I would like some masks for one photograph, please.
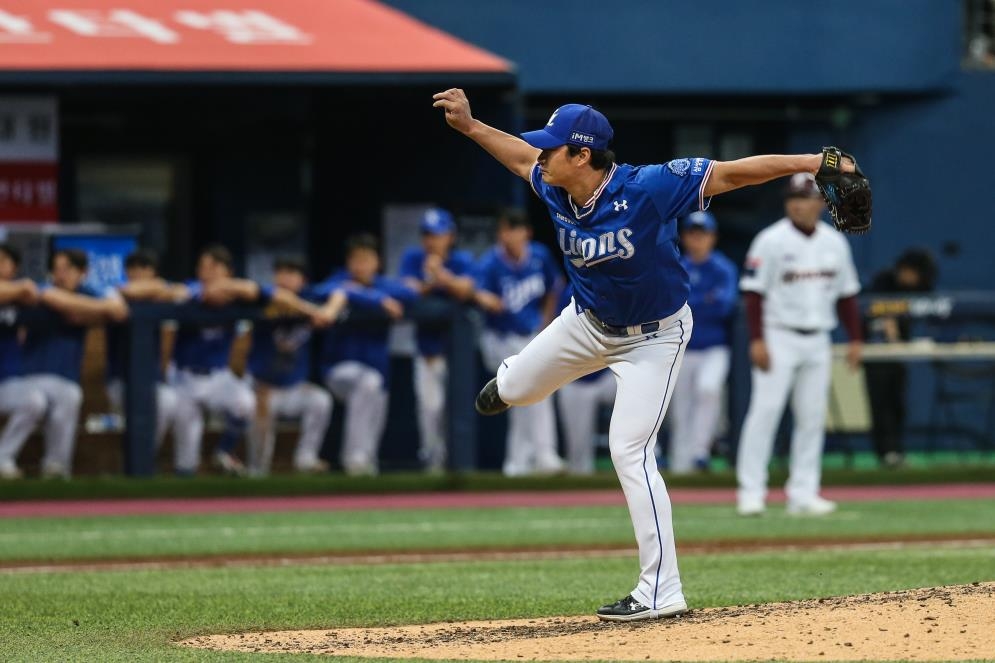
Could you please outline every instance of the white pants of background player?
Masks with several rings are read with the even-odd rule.
[[[174,435],[177,447],[176,470],[183,472],[195,472],[199,464],[205,421],[203,410],[213,413],[221,413],[247,423],[254,417],[256,406],[255,394],[247,382],[225,368],[203,375],[180,369],[176,371],[172,384],[177,395],[176,416]]]
[[[592,380],[578,380],[562,386],[557,393],[557,407],[565,439],[567,468],[570,474],[581,475],[593,474],[595,470],[595,438],[600,405],[614,403],[616,394],[616,381],[614,375],[608,372]]]
[[[687,473],[695,469],[696,461],[709,459],[711,447],[718,427],[723,389],[729,371],[730,351],[727,346],[715,346],[699,350],[688,350],[685,355],[673,399],[671,410],[672,424],[669,459],[669,470],[675,473]]]
[[[16,458],[28,437],[44,417],[47,409],[47,400],[40,390],[29,387],[24,379],[15,377],[0,381],[0,413],[9,417],[0,435],[0,467],[9,471],[16,469]]]
[[[660,322],[657,332],[623,337],[605,336],[572,304],[518,354],[503,361],[496,377],[500,399],[512,405],[528,406],[546,398],[557,389],[583,375],[608,367],[616,377],[617,393],[609,433],[611,457],[625,495],[639,550],[640,576],[632,595],[643,605],[656,611],[684,600],[677,564],[669,495],[657,467],[653,448],[678,376],[684,352],[692,330],[692,314],[687,306]]]
[[[300,470],[310,469],[318,462],[320,449],[331,420],[332,410],[332,400],[330,394],[318,386],[305,381],[289,387],[268,387],[257,383],[257,412],[250,429],[249,440],[249,468],[254,474],[261,475],[267,474],[271,467],[275,441],[276,419],[281,418],[299,419],[299,437],[293,459],[294,467]]]
[[[155,395],[156,399],[156,418],[155,441],[157,449],[161,446],[169,429],[174,426],[177,416],[177,403],[178,397],[174,388],[163,383],[157,383]],[[124,413],[124,382],[119,379],[113,379],[107,383],[106,388],[107,396],[112,408],[119,413]],[[174,439],[174,457],[176,466],[180,467],[180,460],[189,456],[189,453],[183,451]]]
[[[831,362],[831,336],[826,332],[803,334],[784,329],[769,327],[763,331],[770,358],[769,371],[752,370],[751,400],[741,433],[737,457],[738,499],[741,507],[756,507],[763,504],[767,493],[768,469],[776,434],[787,399],[790,393],[794,425],[790,446],[790,475],[785,490],[791,504],[805,505],[818,496],[821,477],[821,467]]]
[[[508,477],[560,472],[563,468],[563,460],[557,455],[557,441],[555,417],[552,400],[544,397],[524,406],[509,410],[505,458],[502,472]],[[484,364],[487,369],[500,374],[500,368],[508,358],[521,352],[531,341],[532,337],[513,334],[501,334],[486,329],[481,335],[480,346]]]
[[[419,457],[427,469],[440,470],[445,467],[447,449],[446,442],[445,409],[447,378],[447,362],[444,356],[433,356],[429,357],[418,355],[414,361],[414,389],[417,401],[420,442]]]
[[[0,411],[10,411],[14,414],[0,442],[0,462],[13,462],[30,431],[45,416],[44,439],[45,451],[42,461],[42,474],[70,477],[72,468],[76,432],[83,395],[80,385],[61,376],[50,374],[35,374],[3,382],[4,393],[0,394]],[[14,432],[10,432],[10,423],[15,423]],[[9,403],[21,405],[12,408]],[[43,398],[43,402],[38,400],[38,394]]]
[[[344,361],[333,366],[325,373],[325,384],[335,397],[346,403],[346,410],[343,426],[343,438],[340,458],[343,469],[349,474],[369,475],[378,473],[378,458],[380,442],[385,428],[388,405],[388,395],[383,375],[373,367],[357,361]]]

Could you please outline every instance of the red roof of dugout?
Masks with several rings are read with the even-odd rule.
[[[0,4],[0,72],[23,72],[25,79],[44,72],[186,72],[401,74],[453,73],[506,74],[512,70],[509,62],[374,0],[3,0]]]

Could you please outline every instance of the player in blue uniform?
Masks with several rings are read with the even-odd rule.
[[[258,476],[267,475],[270,469],[275,440],[275,422],[278,417],[300,419],[300,433],[293,460],[294,468],[299,472],[327,472],[330,466],[318,456],[331,419],[332,400],[328,392],[308,380],[311,369],[312,328],[326,326],[336,319],[345,305],[345,295],[338,293],[322,307],[316,305],[326,303],[325,293],[308,285],[306,264],[301,260],[293,257],[282,257],[274,262],[274,285],[263,287],[264,296],[272,302],[265,312],[267,318],[254,323],[248,365],[256,395],[257,411],[250,434],[249,473]],[[306,319],[291,316],[308,315]]]
[[[451,214],[443,209],[429,209],[423,215],[420,226],[422,238],[420,245],[409,247],[402,256],[398,275],[421,296],[449,298],[460,301],[468,300],[473,294],[473,280],[470,274],[473,267],[473,256],[467,251],[454,249],[456,226]],[[418,456],[428,471],[439,471],[445,469],[446,455],[446,443],[444,413],[447,378],[447,368],[445,352],[446,334],[443,330],[419,329],[417,336],[418,353],[414,363],[414,389],[418,404],[418,419],[421,444]]]
[[[344,471],[351,475],[374,475],[378,473],[378,451],[387,418],[389,365],[388,340],[389,329],[379,322],[364,329],[333,327],[325,336],[322,349],[321,368],[325,383],[331,392],[346,404],[341,461]],[[345,269],[337,272],[319,286],[323,295],[333,296],[337,292],[344,293],[350,308],[383,311],[394,320],[402,317],[404,304],[414,301],[418,294],[400,281],[380,275],[379,244],[374,236],[358,235],[347,240]]]
[[[478,397],[477,408],[486,415],[537,402],[577,377],[608,367],[616,376],[618,390],[609,436],[612,458],[626,497],[639,548],[641,575],[631,594],[598,610],[600,619],[628,621],[680,614],[687,609],[677,565],[669,497],[651,451],[676,380],[691,331],[687,273],[681,265],[676,244],[676,217],[707,207],[709,196],[799,172],[815,173],[821,165],[822,155],[763,155],[723,163],[702,158],[673,160],[661,165],[635,166],[617,164],[609,147],[614,132],[605,116],[589,106],[570,103],[555,110],[544,128],[515,137],[473,119],[465,93],[457,88],[434,94],[434,106],[444,109],[447,124],[479,144],[513,173],[526,180],[548,208],[574,294],[574,303],[517,355],[506,359]],[[845,159],[844,170],[853,171],[853,162]]]
[[[546,247],[532,240],[532,229],[525,215],[515,210],[504,210],[498,220],[497,245],[482,255],[475,270],[476,300],[486,313],[484,330],[480,339],[481,354],[486,368],[496,372],[505,358],[520,351],[548,324],[555,314],[556,294],[563,284],[559,268]],[[557,453],[556,424],[551,400],[544,399],[524,407],[516,408],[509,415],[503,473],[507,476],[557,473],[563,470],[563,462]]]
[[[178,447],[183,450],[184,459],[177,459],[177,473],[195,473],[199,464],[204,425],[202,409],[225,414],[226,428],[213,455],[213,464],[227,474],[243,475],[246,467],[234,454],[234,449],[242,435],[247,429],[256,411],[255,395],[248,382],[236,376],[229,368],[229,358],[235,338],[235,322],[216,325],[181,325],[177,332],[173,352],[175,374],[170,377],[177,394],[177,421],[173,431]],[[250,280],[233,278],[233,257],[224,246],[212,245],[202,251],[197,262],[197,280],[185,283],[187,299],[211,306],[222,306],[237,302],[258,302],[261,296],[260,286]]]
[[[88,264],[87,253],[77,249],[64,249],[54,253],[51,262],[51,284],[41,287],[40,302],[62,315],[63,320],[50,327],[34,326],[27,331],[24,347],[24,380],[29,387],[43,393],[47,402],[47,416],[44,428],[45,452],[42,462],[42,476],[68,478],[71,473],[76,431],[83,395],[80,383],[81,365],[87,326],[122,321],[127,317],[128,311],[124,300],[114,291],[99,292],[84,283]]]
[[[597,424],[601,406],[614,404],[616,392],[616,381],[611,371],[605,369],[579,377],[574,381],[564,385],[557,391],[557,408],[565,440],[567,469],[570,474],[579,475],[593,474],[595,470],[595,444]],[[572,288],[568,284],[561,291],[557,307],[557,311],[571,305],[573,294]]]
[[[684,218],[681,233],[682,255],[680,261],[688,274],[690,287],[688,303],[693,313],[695,330],[688,344],[673,397],[669,466],[671,473],[684,474],[708,468],[711,446],[718,427],[723,389],[729,371],[731,322],[738,300],[738,274],[734,263],[714,248],[717,237],[717,222],[709,211],[697,211]]]
[[[158,276],[158,261],[155,254],[147,250],[137,250],[125,258],[125,269],[126,281],[118,287],[118,292],[128,301],[146,301],[177,302],[185,296],[185,289],[182,285],[168,283]],[[106,391],[112,407],[118,412],[123,412],[125,388],[122,363],[125,328],[119,325],[109,325],[105,328],[106,348]],[[176,420],[177,395],[172,386],[165,384],[164,375],[161,370],[156,386],[156,425],[155,442],[157,448],[161,445],[167,432]],[[174,455],[176,467],[181,467],[183,459],[190,455],[174,443]]]
[[[18,316],[16,306],[30,306],[37,303],[39,293],[36,284],[29,279],[16,279],[21,260],[20,251],[8,244],[0,244],[0,413],[8,417],[6,424],[0,434],[0,479],[17,479],[23,476],[15,461],[17,454],[30,434],[44,416],[47,404],[44,395],[38,390],[29,388],[22,379],[22,350],[18,332]]]

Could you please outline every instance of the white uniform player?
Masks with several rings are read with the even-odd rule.
[[[836,504],[819,496],[824,429],[831,364],[831,330],[836,327],[838,310],[851,337],[849,360],[852,367],[859,363],[861,334],[855,296],[860,286],[847,239],[819,218],[824,206],[813,177],[799,173],[790,180],[785,207],[788,215],[759,233],[749,249],[740,288],[744,291],[751,339],[752,383],[750,406],[741,433],[737,458],[738,512],[743,515],[760,515],[765,509],[768,471],[775,435],[789,394],[794,418],[794,428],[791,440],[790,476],[786,486],[789,514],[820,515],[835,511]]]
[[[520,352],[553,316],[556,300],[555,294],[561,283],[560,271],[547,248],[531,240],[531,228],[524,215],[508,210],[498,220],[498,245],[482,255],[476,269],[477,300],[487,313],[480,344],[483,361],[488,370],[497,372],[505,359]],[[509,413],[503,473],[508,477],[562,472],[563,462],[557,452],[556,426],[552,399],[542,399],[525,407],[517,408]]]
[[[598,610],[600,620],[630,621],[677,615],[687,610],[677,565],[669,496],[651,453],[676,380],[693,323],[687,303],[688,281],[676,247],[676,217],[707,206],[708,196],[799,172],[816,172],[823,160],[821,155],[764,155],[722,163],[702,158],[673,160],[665,164],[642,166],[616,164],[608,147],[614,133],[605,116],[588,106],[569,104],[556,109],[544,128],[516,138],[474,119],[464,91],[452,89],[434,95],[435,106],[444,109],[447,123],[480,145],[513,173],[527,180],[548,209],[574,292],[574,302],[520,352],[502,362],[497,375],[478,395],[476,406],[482,414],[496,414],[512,406],[527,406],[547,398],[554,390],[582,376],[608,367],[616,377],[618,391],[609,434],[611,457],[624,492],[638,544],[641,573],[631,594]],[[851,161],[842,166],[853,171]]]

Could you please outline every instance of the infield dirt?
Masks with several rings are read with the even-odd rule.
[[[979,660],[995,658],[995,582],[769,604],[696,610],[676,619],[628,624],[599,623],[594,617],[563,617],[503,621],[453,622],[409,626],[215,635],[187,639],[179,644],[193,647],[242,652],[293,652],[358,657],[413,658],[443,660],[617,660],[746,661],[769,660],[793,661],[844,660],[891,661]]]

